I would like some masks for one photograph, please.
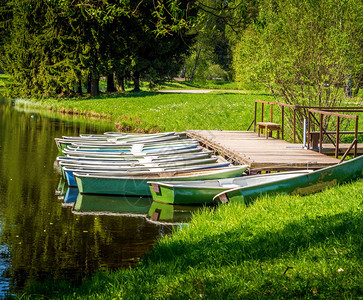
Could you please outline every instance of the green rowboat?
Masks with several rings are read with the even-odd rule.
[[[345,162],[293,178],[285,179],[270,183],[265,183],[257,186],[234,188],[216,195],[213,200],[225,203],[232,201],[242,201],[247,204],[259,195],[270,194],[276,194],[280,193],[285,194],[290,194],[305,195],[321,191],[326,188],[342,183],[361,178],[363,177],[363,155]]]
[[[213,197],[217,194],[231,189],[231,188],[247,186],[257,186],[264,183],[272,182],[284,179],[293,178],[311,172],[302,170],[303,171],[298,171],[246,176],[232,178],[198,181],[187,181],[189,182],[177,181],[149,182],[151,193],[154,201],[165,203],[181,205],[188,205],[215,204]]]
[[[137,175],[121,176],[115,176],[95,174],[79,173],[74,173],[77,183],[78,188],[80,193],[89,194],[117,195],[140,196],[147,196],[151,197],[151,194],[148,181],[160,181],[164,180],[168,181],[179,180],[185,181],[198,180],[205,180],[219,178],[227,178],[241,176],[248,166],[235,166],[226,168],[191,171],[167,172],[162,172],[158,174],[147,174],[136,176]]]

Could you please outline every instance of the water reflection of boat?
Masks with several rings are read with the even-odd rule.
[[[65,196],[68,189],[68,185],[66,179],[62,176],[61,176],[57,187],[55,192],[56,193],[54,194],[58,196],[58,200],[59,199],[63,200]]]
[[[164,203],[157,202],[153,201],[147,215],[149,221],[160,223],[184,223],[189,222],[194,212],[203,208],[205,206],[193,206],[179,205],[175,205]],[[214,208],[211,205],[210,208]]]
[[[63,206],[73,206],[73,205],[76,201],[77,197],[79,193],[79,192],[78,188],[70,187],[67,190],[66,194],[65,194],[63,202]]]
[[[115,213],[123,215],[140,216],[145,216],[149,210],[152,200],[151,198],[133,197],[113,196],[91,195],[81,194],[79,193],[73,208],[73,212],[78,213],[87,213],[98,214]]]

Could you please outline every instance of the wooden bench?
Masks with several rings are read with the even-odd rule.
[[[257,122],[258,130],[258,136],[260,136],[261,131],[265,130],[265,136],[267,140],[269,135],[271,138],[272,136],[272,131],[277,131],[277,139],[279,139],[280,132],[281,128],[280,124],[269,122]]]

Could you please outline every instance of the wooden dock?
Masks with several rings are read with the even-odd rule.
[[[222,131],[200,130],[188,130],[187,136],[196,139],[207,148],[212,150],[224,157],[239,164],[249,164],[251,172],[264,171],[277,171],[307,169],[319,169],[339,163],[339,160],[312,150],[302,149],[302,145],[294,144],[279,139],[269,138],[267,139],[263,136],[258,137],[257,133],[249,131]]]

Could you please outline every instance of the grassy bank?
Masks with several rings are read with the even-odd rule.
[[[353,183],[336,187],[317,194],[306,196],[285,196],[265,197],[258,199],[248,207],[240,203],[232,203],[222,206],[214,211],[205,210],[196,214],[189,225],[178,229],[172,236],[163,238],[136,269],[96,274],[91,280],[87,280],[79,287],[73,287],[64,282],[39,284],[30,287],[22,298],[31,298],[33,294],[52,298],[73,299],[197,299],[201,298],[218,299],[251,299],[271,297],[275,298],[334,299],[341,298],[356,299],[363,295],[362,257],[363,249],[363,209],[362,202],[363,180]]]
[[[141,92],[122,95],[104,96],[88,99],[47,99],[38,101],[16,100],[19,105],[73,114],[82,114],[88,116],[96,116],[109,119],[119,124],[119,129],[125,131],[147,132],[166,131],[181,131],[189,129],[202,129],[213,130],[217,129],[230,130],[246,130],[253,118],[254,100],[260,100],[273,101],[273,97],[262,92],[258,93],[240,93],[216,92],[205,94],[173,94]]]

